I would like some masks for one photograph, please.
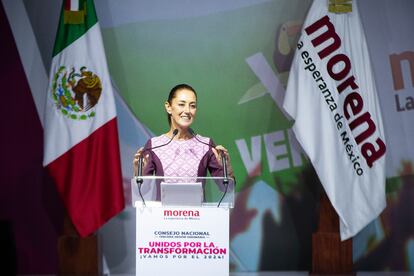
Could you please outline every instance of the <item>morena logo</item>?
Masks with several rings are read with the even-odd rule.
[[[317,54],[321,60],[329,56],[326,67],[328,73],[331,78],[340,83],[337,87],[338,94],[344,94],[345,98],[343,102],[343,112],[348,122],[349,128],[355,136],[355,140],[368,166],[371,168],[374,162],[383,157],[386,151],[386,145],[376,132],[377,127],[368,110],[364,112],[364,108],[367,104],[364,101],[365,91],[359,92],[359,86],[356,81],[356,77],[353,75],[351,59],[346,54],[342,53],[338,53],[342,42],[340,37],[336,32],[334,25],[330,21],[329,16],[324,16],[304,29],[306,33],[309,37],[316,32],[316,37],[310,41],[314,47],[322,47]],[[343,64],[341,65],[338,70],[338,64]],[[317,30],[322,30],[318,34]]]
[[[164,217],[198,217],[200,216],[199,211],[195,210],[164,210]]]

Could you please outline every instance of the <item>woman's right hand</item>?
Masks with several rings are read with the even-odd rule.
[[[134,171],[134,175],[137,176],[138,172],[138,167],[139,159],[142,157],[143,153],[143,147],[142,147],[138,149],[134,156],[133,163]],[[145,154],[147,155],[143,156],[143,166],[142,170],[143,172],[145,168],[148,161],[149,154]]]

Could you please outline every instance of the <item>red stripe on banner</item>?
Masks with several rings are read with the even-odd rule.
[[[102,225],[118,213],[124,209],[124,199],[122,185],[122,177],[120,163],[119,147],[116,117],[105,124],[94,132],[84,140],[70,149],[70,150],[47,166],[48,170],[55,182],[59,193],[62,198],[73,223],[81,236],[84,237],[93,233]]]

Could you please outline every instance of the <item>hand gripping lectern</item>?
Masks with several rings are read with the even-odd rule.
[[[131,180],[133,206],[136,208],[136,275],[142,276],[165,275],[178,275],[182,276],[189,275],[212,276],[229,275],[229,212],[234,203],[234,180],[221,177],[200,177],[196,178],[143,176],[135,177]]]

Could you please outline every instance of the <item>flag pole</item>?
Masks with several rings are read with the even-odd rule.
[[[352,252],[352,238],[342,242],[340,238],[339,223],[339,218],[328,197],[324,190],[322,189],[320,198],[319,215],[319,220],[318,227],[315,233],[312,234],[312,271],[309,275],[331,274],[354,275],[353,271]]]
[[[58,255],[59,259],[58,268],[58,275],[99,275],[98,243],[97,236],[95,233],[84,238],[81,238],[67,213],[64,214],[64,221],[63,232],[58,239]]]

